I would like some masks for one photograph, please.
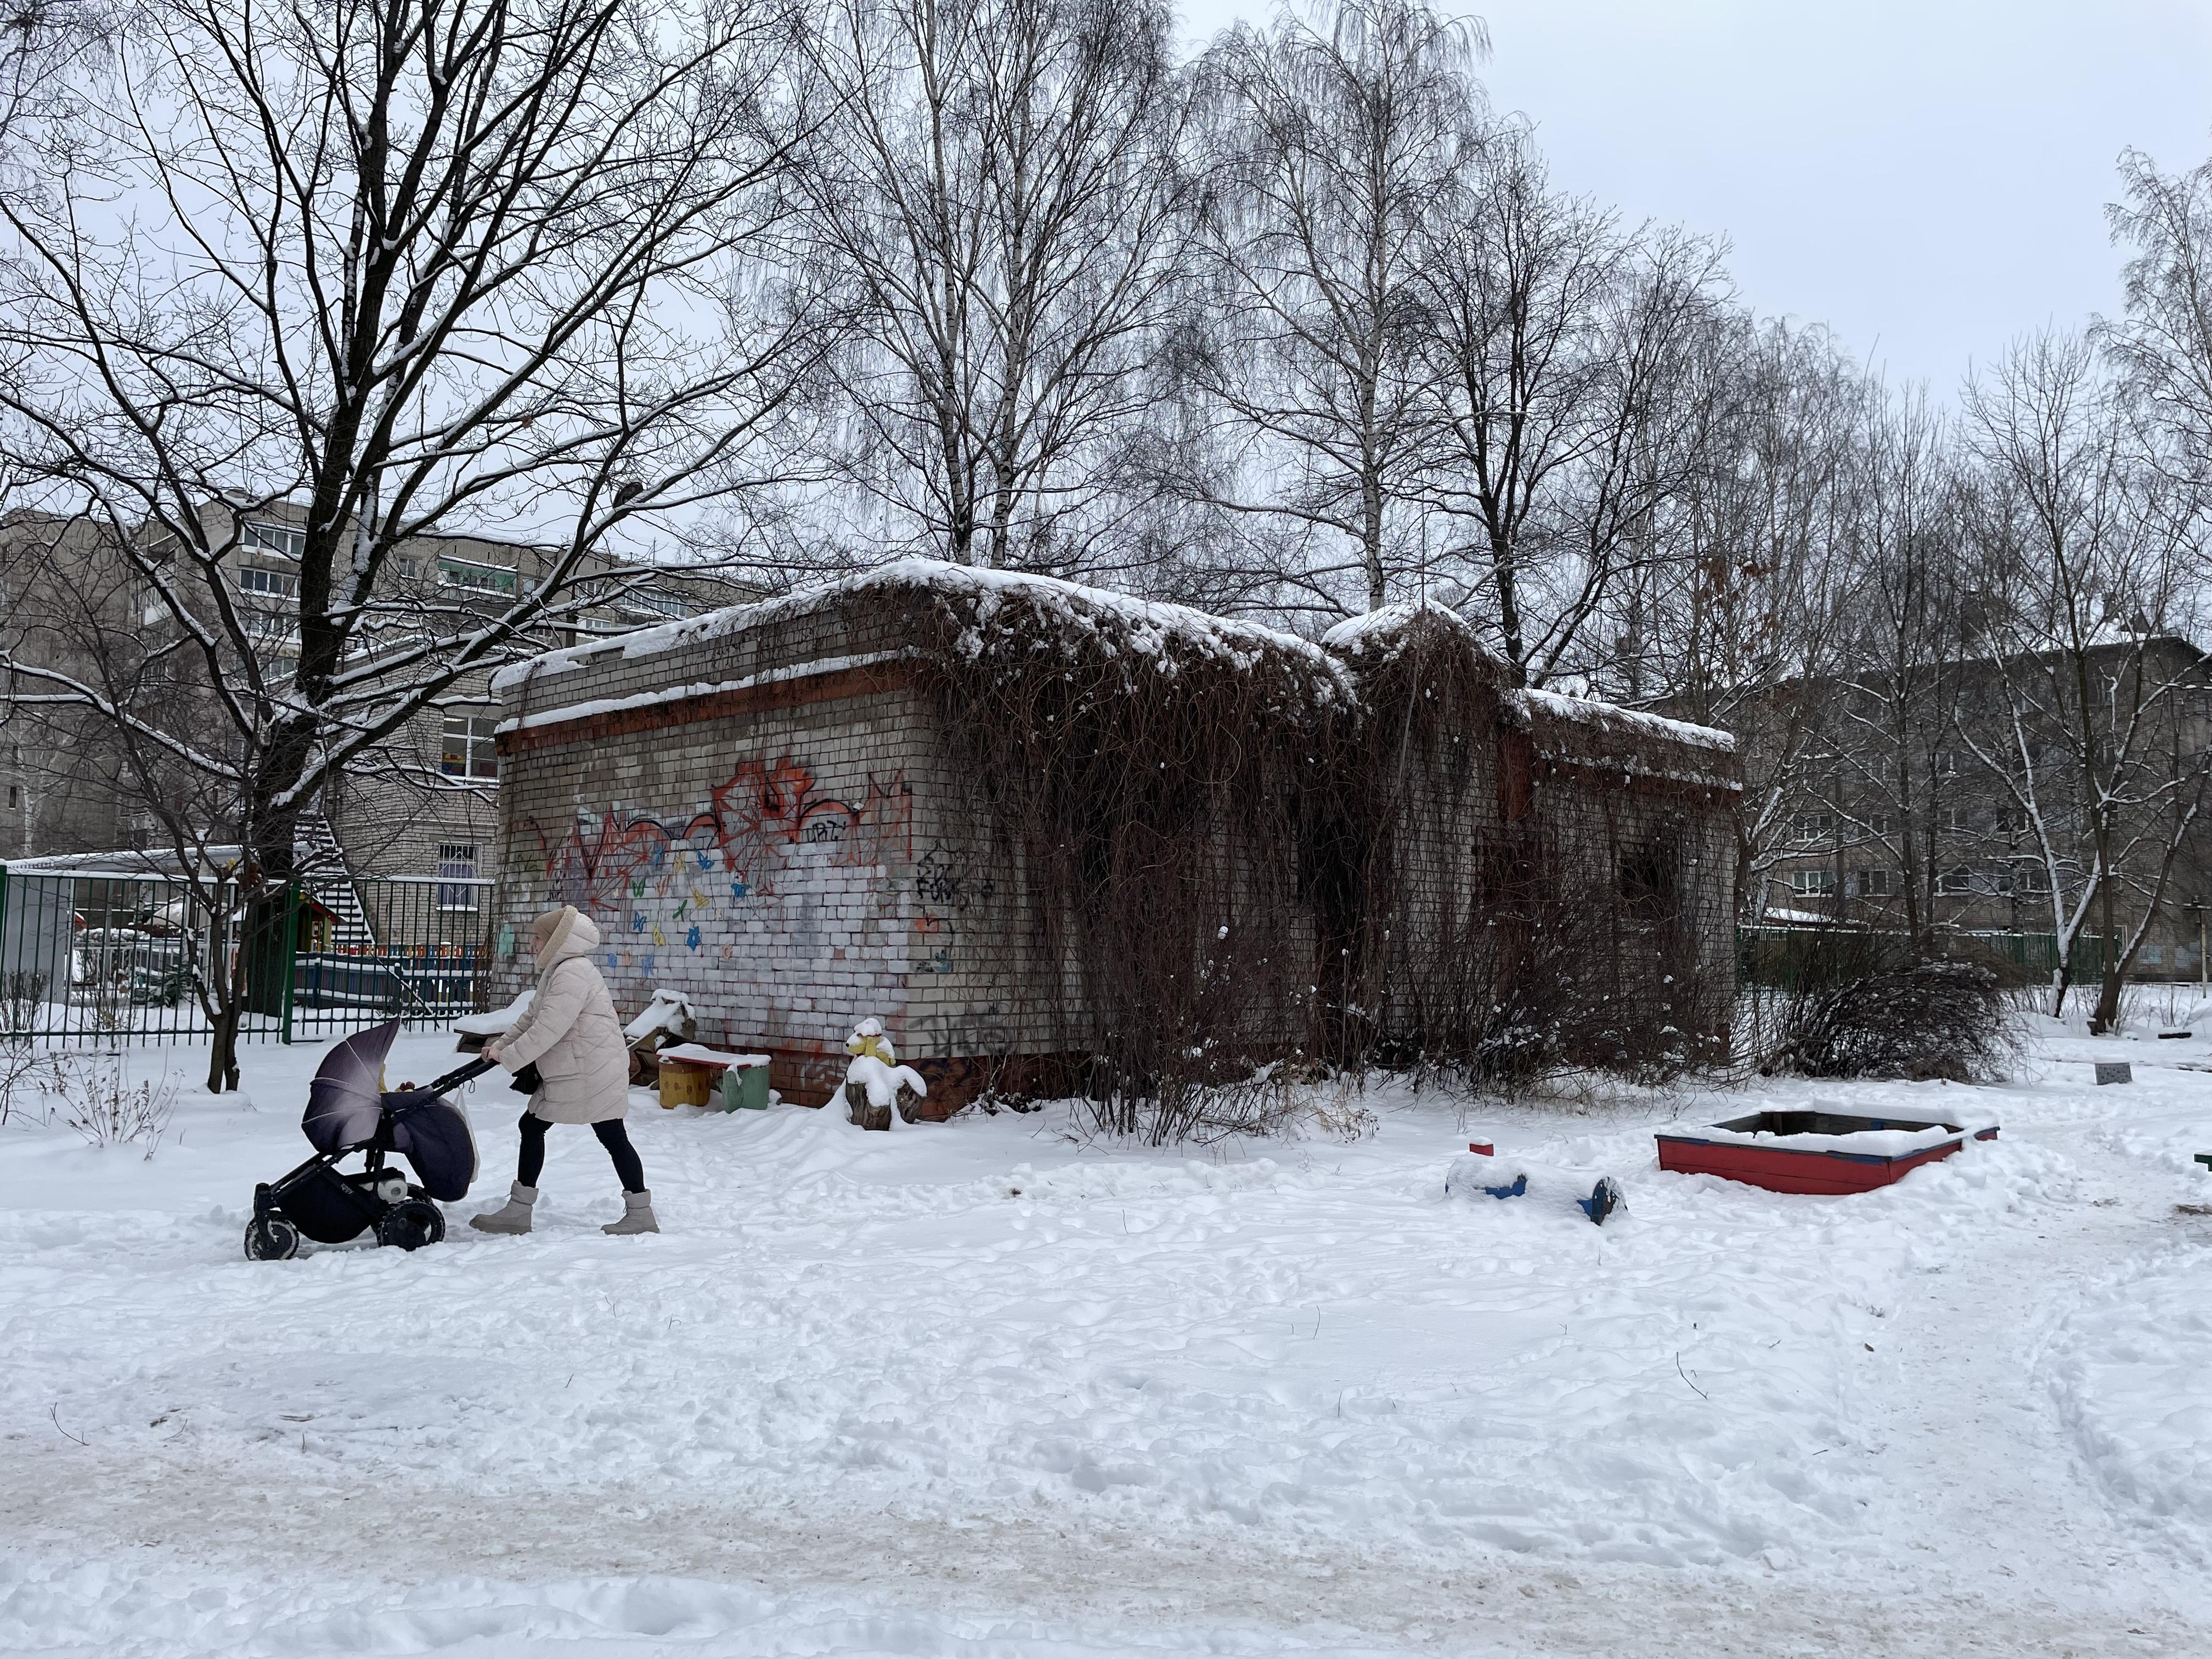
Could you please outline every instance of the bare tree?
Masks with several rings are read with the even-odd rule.
[[[1738,821],[1736,891],[1745,921],[1756,923],[1765,908],[1766,873],[1792,840],[1794,811],[1813,786],[1814,763],[1826,745],[1832,682],[1847,635],[1844,599],[1851,573],[1845,526],[1863,388],[1826,336],[1724,312],[1706,324],[1686,365],[1694,385],[1682,389],[1696,425],[1682,434],[1688,455],[1671,494],[1654,510],[1653,550],[1622,577],[1635,599],[1629,630],[1615,641],[1616,679],[1632,701],[1661,691],[1669,713],[1739,732],[1747,792]]]
[[[1468,185],[1420,267],[1421,344],[1434,416],[1427,491],[1464,537],[1451,546],[1495,620],[1498,645],[1519,681],[1539,685],[1564,670],[1587,670],[1585,630],[1663,549],[1650,524],[1656,508],[1684,489],[1698,414],[1694,356],[1719,290],[1719,250],[1682,233],[1646,227],[1624,233],[1613,214],[1555,191],[1526,131],[1503,125],[1467,171]]]
[[[759,260],[783,226],[792,152],[808,131],[781,70],[798,24],[780,0],[648,15],[603,0],[376,0],[262,9],[240,0],[158,0],[141,11],[112,67],[27,129],[41,170],[11,176],[0,204],[9,237],[0,272],[0,453],[58,512],[94,520],[135,580],[143,641],[98,675],[13,663],[18,702],[91,710],[121,735],[188,871],[214,836],[245,849],[220,878],[251,898],[293,873],[297,820],[332,777],[361,763],[467,677],[542,642],[600,597],[582,586],[595,552],[633,523],[763,478],[748,466],[821,350],[811,318],[781,304]],[[486,596],[409,587],[400,551],[423,538],[500,520],[531,526],[556,549],[536,580]],[[284,501],[304,506],[283,641],[272,644],[236,573],[245,526]],[[238,987],[222,992],[211,1086],[234,1080]]]
[[[2157,916],[2181,849],[2204,804],[2209,757],[2202,741],[2185,742],[2183,721],[2206,682],[2201,653],[2175,635],[2186,621],[2196,576],[2190,552],[2201,527],[2192,496],[2148,466],[2142,432],[2084,338],[2046,334],[2020,344],[1994,372],[1967,387],[1966,437],[1981,468],[1973,520],[1996,644],[1975,688],[1984,708],[1961,711],[1959,740],[2002,788],[2039,887],[2046,890],[2058,951],[2051,1012],[2060,1012],[2071,982],[2074,942],[2092,925],[2102,934],[2102,978],[2092,1027],[2108,1030],[2117,1023],[2124,977]]]
[[[1832,760],[1826,805],[1841,834],[1873,860],[1854,872],[1864,890],[1856,896],[1899,909],[1909,947],[1919,955],[1933,954],[1939,877],[1939,800],[1956,808],[1964,786],[1950,762],[1963,657],[1985,647],[1986,602],[1966,580],[1955,461],[1948,426],[1917,387],[1898,396],[1880,389],[1869,396],[1851,470],[1846,529],[1850,544],[1846,665],[1826,697],[1821,728]]]
[[[1091,566],[1120,527],[1114,503],[1143,436],[1151,367],[1173,312],[1187,222],[1179,145],[1184,94],[1171,67],[1171,15],[1154,0],[837,0],[814,53],[830,116],[805,172],[810,231],[818,260],[852,295],[855,335],[841,358],[855,436],[848,477],[889,513],[892,541],[921,540],[956,562],[1059,570]]]
[[[1341,578],[1352,574],[1370,610],[1385,604],[1395,577],[1419,561],[1407,553],[1425,420],[1418,269],[1439,221],[1455,198],[1460,168],[1480,143],[1480,92],[1467,72],[1485,42],[1476,26],[1443,18],[1420,0],[1340,0],[1328,11],[1283,11],[1268,32],[1239,26],[1203,60],[1215,171],[1204,234],[1219,319],[1198,364],[1209,391],[1243,441],[1239,465],[1212,497],[1230,510],[1277,517],[1348,544],[1346,557],[1328,554],[1294,577],[1324,607],[1341,606]]]
[[[2199,485],[2212,478],[2212,161],[2174,176],[2161,173],[2148,157],[2133,150],[2124,155],[2121,169],[2125,200],[2107,209],[2115,241],[2133,251],[2125,271],[2125,315],[2099,331],[2140,399],[2166,460]]]
[[[117,19],[106,0],[9,0],[0,7],[0,170],[16,161],[10,144],[19,124],[51,112],[57,98],[63,95],[71,71],[85,64],[117,28]]]

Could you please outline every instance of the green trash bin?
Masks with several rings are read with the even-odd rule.
[[[720,1087],[722,1108],[724,1111],[766,1109],[769,1103],[769,1066],[732,1066],[725,1071]]]

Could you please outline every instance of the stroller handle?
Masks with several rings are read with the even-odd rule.
[[[497,1062],[488,1059],[479,1058],[438,1078],[424,1087],[426,1091],[434,1094],[442,1094],[449,1089],[498,1068]]]

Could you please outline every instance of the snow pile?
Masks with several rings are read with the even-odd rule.
[[[1532,1172],[1523,1162],[1470,1152],[1455,1157],[1446,1173],[1444,1189],[1448,1195],[1462,1200],[1492,1199],[1520,1195],[1528,1190]]]
[[[659,1049],[658,1057],[663,1060],[707,1066],[753,1068],[771,1065],[771,1057],[763,1054],[748,1054],[718,1050],[694,1042]]]
[[[632,1046],[650,1036],[680,1034],[696,1029],[696,1011],[690,998],[682,992],[656,988],[647,1006],[624,1029],[623,1036]]]
[[[1322,635],[1323,647],[1348,654],[1391,650],[1403,646],[1418,623],[1428,623],[1461,635],[1467,647],[1486,661],[1493,660],[1478,642],[1474,629],[1453,610],[1432,599],[1394,603],[1334,624]]]
[[[1966,1131],[1956,1127],[1936,1125],[1919,1129],[1872,1129],[1838,1134],[1815,1133],[1778,1133],[1764,1130],[1742,1132],[1711,1125],[1678,1124],[1656,1131],[1659,1134],[1714,1143],[1790,1151],[1830,1152],[1895,1158],[1960,1139]]]
[[[460,1036],[489,1037],[507,1032],[519,1021],[534,1000],[534,988],[525,991],[508,1005],[500,1009],[465,1016],[453,1022],[452,1030]]]

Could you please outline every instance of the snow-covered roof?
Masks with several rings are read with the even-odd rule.
[[[1017,596],[1062,615],[1072,630],[1097,635],[1110,623],[1117,647],[1156,653],[1171,639],[1203,653],[1242,661],[1261,650],[1292,653],[1334,675],[1335,663],[1321,647],[1292,634],[1254,623],[1222,618],[1189,607],[1145,600],[1048,576],[957,565],[918,556],[894,560],[858,574],[801,587],[787,595],[726,608],[542,655],[499,670],[490,680],[494,694],[506,694],[524,682],[567,672],[590,663],[653,657],[723,635],[767,627],[845,601],[896,592],[929,590],[968,597],[978,604],[981,620],[988,621],[1000,599]]]
[[[69,876],[79,878],[165,877],[179,878],[185,868],[172,849],[123,849],[51,855],[5,861],[10,874]],[[218,846],[202,848],[196,867],[201,874],[228,875],[244,860],[244,849],[236,846]]]
[[[1322,635],[1322,645],[1329,649],[1350,654],[1407,633],[1417,621],[1428,620],[1463,634],[1472,645],[1475,631],[1460,615],[1437,600],[1423,599],[1396,602],[1336,623]]]
[[[1736,749],[1735,738],[1727,732],[1589,699],[1569,696],[1548,690],[1532,689],[1516,693],[1531,710],[1600,727],[1733,754]]]

